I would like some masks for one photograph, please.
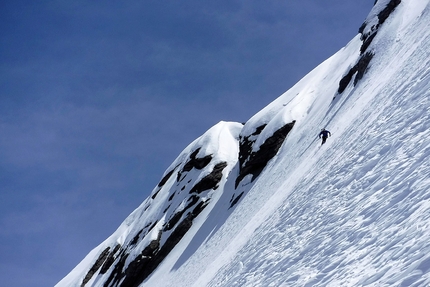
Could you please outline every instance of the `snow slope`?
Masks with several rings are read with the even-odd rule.
[[[86,275],[108,247],[114,263],[102,274],[100,265],[84,286],[376,286],[430,286],[430,135],[430,6],[428,0],[403,0],[383,23],[370,32],[376,34],[363,52],[363,35],[358,35],[346,46],[311,72],[298,83],[250,119],[244,126],[236,123],[220,123],[187,147],[167,170],[165,176],[174,171],[136,211],[132,213],[113,235],[95,249],[68,275],[56,286],[81,286]],[[166,223],[177,213],[183,221],[192,194],[200,196],[191,208],[196,208],[200,202],[207,202],[206,207],[194,219],[191,227],[154,270],[140,282],[127,284],[125,277],[109,280],[115,272],[122,273],[146,246],[158,238],[161,250],[175,229],[166,228]],[[258,152],[276,132],[294,120],[294,125],[277,153],[258,176],[246,175],[238,180],[238,175],[252,156],[239,163],[238,157],[245,139],[251,142],[251,152]],[[362,79],[348,84],[342,93],[338,93],[339,83],[366,52],[373,55]],[[215,188],[192,193],[193,188],[221,162],[227,163]],[[379,0],[366,20],[363,33],[368,33],[382,11],[395,1]],[[202,168],[184,169],[197,149],[196,159],[212,156],[210,162]],[[326,127],[333,135],[322,147],[317,137],[321,127]],[[121,270],[113,268],[122,260],[120,252],[128,252]],[[121,249],[111,252],[119,244]]]

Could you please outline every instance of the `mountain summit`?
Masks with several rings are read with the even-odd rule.
[[[112,235],[87,255],[57,286],[126,286],[173,286],[177,287],[230,286],[430,286],[430,0],[378,0],[359,30],[359,34],[343,48],[312,71],[290,89],[244,123],[220,122],[185,148],[166,171],[150,195],[121,225]],[[323,146],[317,137],[322,127],[332,134]]]

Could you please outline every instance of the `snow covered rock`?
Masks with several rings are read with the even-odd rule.
[[[139,286],[148,275],[150,275],[192,227],[196,218],[208,207],[215,204],[224,189],[218,187],[225,182],[230,170],[234,167],[237,161],[239,132],[242,128],[242,124],[221,122],[192,143],[183,151],[167,170],[159,183],[154,189],[151,196],[127,218],[114,234],[98,247],[93,250],[76,269],[58,284],[62,286]],[[75,280],[76,273],[80,274],[79,285]]]
[[[391,15],[395,9],[401,2],[401,0],[380,0],[375,2],[374,8],[373,8],[361,27],[360,26],[359,33],[362,35],[361,38],[363,42],[361,49],[360,48],[361,54],[365,52],[376,35],[379,28],[387,19]]]
[[[294,86],[248,120],[245,124],[221,122],[188,146],[169,167],[152,193],[124,222],[113,235],[97,247],[70,273],[57,286],[127,287],[132,286],[193,287],[216,286],[316,286],[430,286],[430,160],[430,0],[378,0],[358,34],[342,49],[313,70]],[[324,126],[333,134],[322,147],[318,141],[318,133]]]
[[[350,83],[354,77],[353,85],[356,86],[358,82],[362,79],[369,66],[370,62],[374,56],[374,52],[368,49],[373,40],[377,34],[379,28],[387,19],[401,2],[401,0],[380,0],[375,2],[374,8],[373,8],[361,27],[359,28],[359,32],[361,35],[362,44],[360,50],[361,56],[355,65],[349,69],[349,70],[339,83],[338,93],[342,94]]]
[[[286,124],[274,132],[271,136],[267,138],[257,151],[253,151],[253,146],[256,140],[251,139],[260,134],[262,129],[266,126],[260,126],[252,135],[241,137],[239,157],[240,167],[240,171],[235,183],[236,188],[243,178],[248,175],[252,175],[251,181],[254,181],[256,177],[258,177],[271,159],[275,156],[282,145],[285,139],[295,124],[295,119],[291,123]]]

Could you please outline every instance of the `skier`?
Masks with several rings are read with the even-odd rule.
[[[321,131],[319,135],[320,140],[322,136],[322,142],[321,146],[322,145],[326,142],[326,140],[330,135],[331,137],[331,133],[327,130],[323,128],[322,130],[321,128]]]

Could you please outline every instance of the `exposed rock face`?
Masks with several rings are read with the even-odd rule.
[[[362,45],[360,49],[360,53],[363,54],[367,49],[370,45],[372,41],[376,35],[376,32],[372,34],[365,38],[362,37],[363,44]]]
[[[130,246],[134,246],[135,245],[139,242],[140,238],[140,236],[144,230],[142,228],[134,237],[132,241],[128,244],[130,244]]]
[[[256,127],[256,131],[249,136],[248,136],[241,138],[239,145],[240,149],[239,156],[239,161],[240,167],[242,167],[247,159],[248,159],[252,151],[253,144],[255,143],[255,138],[254,140],[250,139],[252,138],[259,135],[263,130],[266,126],[266,124]]]
[[[126,261],[130,254],[125,250],[120,251],[119,259],[110,275],[103,285],[104,287],[117,286],[138,286],[143,280],[135,285],[136,279],[143,271],[144,266],[153,260],[151,259],[157,251],[160,243],[161,233],[160,233],[157,239],[150,242],[150,244],[144,248],[140,254],[129,264],[125,270],[124,269]]]
[[[100,271],[100,274],[104,274],[107,272],[114,262],[116,258],[115,256],[119,250],[121,246],[120,244],[117,244],[114,249],[109,255],[105,261]]]
[[[115,266],[110,275],[103,285],[105,287],[121,286],[126,287],[136,287],[140,285],[158,266],[170,252],[180,241],[191,227],[195,218],[203,211],[207,204],[207,202],[202,201],[191,211],[189,211],[185,218],[181,221],[166,240],[164,244],[160,247],[162,232],[160,232],[158,238],[150,242],[150,244],[143,249],[141,253],[132,260],[128,266],[125,265],[129,254],[125,249],[121,251],[117,258]],[[100,256],[101,259],[94,266],[91,270],[92,272],[91,276],[95,273],[100,266],[100,262],[104,260],[109,252],[109,247]],[[91,278],[81,285],[84,286]],[[108,259],[105,262],[112,261]]]
[[[235,197],[235,194],[233,194],[232,199],[230,201],[230,205],[229,209],[235,206],[243,195],[244,193],[245,192],[241,192],[238,196]]]
[[[178,212],[177,212],[173,215],[165,226],[164,229],[164,231],[166,231],[170,230],[175,227],[176,224],[178,223],[182,216],[187,210],[198,202],[200,198],[197,196],[194,195],[189,198],[188,197],[188,202],[186,207],[182,210]]]
[[[378,21],[369,25],[373,25],[370,27],[366,27],[370,24],[366,20],[363,24],[359,29],[359,33],[362,34],[361,39],[363,42],[361,49],[360,50],[362,54],[366,51],[373,39],[376,35],[380,26],[381,26],[392,13],[395,9],[401,2],[401,0],[390,0],[387,4],[377,15]],[[376,0],[375,5],[377,2]]]
[[[175,169],[174,169],[169,172],[163,177],[158,185],[158,187],[162,187],[167,181],[171,176],[173,173]]]
[[[123,286],[132,287],[140,285],[157,267],[178,243],[192,226],[194,220],[204,209],[210,201],[210,199],[203,199],[198,195],[207,190],[216,189],[223,176],[223,170],[228,166],[227,162],[222,161],[215,165],[210,173],[205,176],[190,189],[188,198],[185,207],[175,212],[159,232],[157,240],[152,240],[131,262],[129,259],[131,252],[139,242],[143,238],[156,226],[157,222],[154,223],[150,222],[142,229],[137,232],[129,243],[122,247],[119,244],[115,246],[114,250],[110,253],[111,247],[107,247],[99,256],[97,260],[85,277],[81,285],[83,287],[87,284],[96,273],[103,274],[110,272],[108,278],[104,283],[103,287]],[[185,163],[182,169],[178,174],[178,180],[185,173],[195,168],[200,170],[207,166],[213,158],[211,154],[200,158],[196,157],[200,149],[200,147],[189,156],[189,161]],[[177,166],[165,175],[157,186],[157,189],[151,197],[153,201],[177,168]],[[163,245],[161,245],[161,240],[163,236],[167,236],[165,232],[171,232],[165,240]],[[168,202],[172,201],[176,192],[175,190],[168,198]],[[170,208],[171,204],[164,211],[165,214]]]
[[[119,286],[118,284],[124,276],[123,272],[122,271],[125,265],[127,259],[129,255],[125,250],[121,250],[121,251],[118,256],[119,260],[115,265],[108,278],[104,283],[103,285],[104,287],[115,286]]]
[[[94,274],[95,274],[105,261],[109,254],[110,247],[107,247],[99,256],[95,263],[88,272],[84,278],[83,281],[81,285],[81,287],[84,287],[91,279]]]
[[[103,250],[94,264],[90,269],[84,278],[81,284],[81,287],[84,287],[91,279],[96,272],[100,269],[100,274],[102,274],[106,273],[113,263],[115,259],[115,255],[121,246],[120,244],[116,245],[113,251],[109,252],[111,248],[109,247]]]
[[[385,21],[391,14],[395,9],[401,2],[401,0],[391,0],[383,10],[378,14],[379,24],[380,25],[382,25]]]
[[[192,168],[201,169],[208,165],[212,158],[212,155],[208,155],[202,158],[196,158],[196,156],[200,150],[200,148],[196,150],[190,155],[190,160],[186,163],[185,164],[182,170],[182,172],[186,171],[190,171]]]
[[[221,181],[222,177],[222,172],[227,165],[226,161],[220,163],[216,164],[214,168],[211,173],[206,176],[200,181],[190,190],[190,194],[194,193],[198,193],[199,194],[204,191],[207,190],[211,189],[215,189],[218,187],[218,183]]]
[[[341,80],[339,84],[338,93],[343,93],[343,92],[347,87],[351,81],[354,75],[355,75],[354,84],[354,86],[359,82],[357,81],[361,80],[367,70],[368,67],[370,62],[374,55],[372,52],[367,52],[366,54],[362,55],[362,56],[357,63],[357,64],[352,67],[348,72]]]
[[[380,10],[377,16],[377,21],[370,22],[369,24],[366,20],[359,29],[359,33],[361,34],[362,45],[360,49],[361,56],[358,61],[347,73],[340,81],[338,91],[339,94],[343,93],[344,91],[351,81],[354,75],[356,75],[354,81],[354,87],[362,79],[368,68],[370,62],[374,55],[373,51],[367,51],[370,45],[377,34],[379,28],[386,20],[401,2],[401,0],[390,0],[384,8]],[[375,1],[375,5],[376,5],[378,1]]]
[[[241,138],[240,147],[239,161],[240,165],[240,171],[235,183],[236,189],[238,185],[245,176],[252,174],[252,182],[261,173],[267,164],[277,153],[279,149],[283,143],[286,137],[293,127],[296,121],[294,121],[285,125],[273,133],[271,137],[267,138],[258,151],[252,153],[252,147],[255,141],[250,140],[251,136],[256,135],[256,133],[261,133],[261,130],[265,127],[260,127],[257,131],[250,136],[242,139]]]
[[[185,149],[168,169],[147,199],[126,219],[112,236],[97,249],[96,257],[91,259],[93,263],[85,267],[87,272],[77,279],[77,286],[85,287],[95,283],[98,287],[101,283],[105,287],[114,287],[123,286],[128,287],[139,286],[160,264],[183,238],[193,226],[194,221],[205,209],[211,202],[214,193],[226,179],[229,172],[236,164],[239,147],[238,138],[244,125],[231,122],[220,122]]]
[[[130,263],[125,271],[119,274],[115,280],[114,285],[110,286],[137,286],[151,273],[147,274],[145,273],[152,272],[157,267],[159,263],[154,262],[155,260],[153,258],[157,252],[160,245],[160,235],[157,240],[153,240],[134,260]],[[107,287],[110,285],[105,285]],[[156,263],[156,266],[153,264]],[[144,277],[141,279],[139,278]]]
[[[212,159],[212,155],[208,155],[202,158],[196,158],[197,155],[200,150],[200,148],[199,148],[193,152],[190,156],[190,160],[187,162],[185,164],[180,172],[178,172],[177,179],[177,181],[180,181],[183,173],[186,172],[190,171],[194,168],[200,170],[207,166],[210,162]]]

